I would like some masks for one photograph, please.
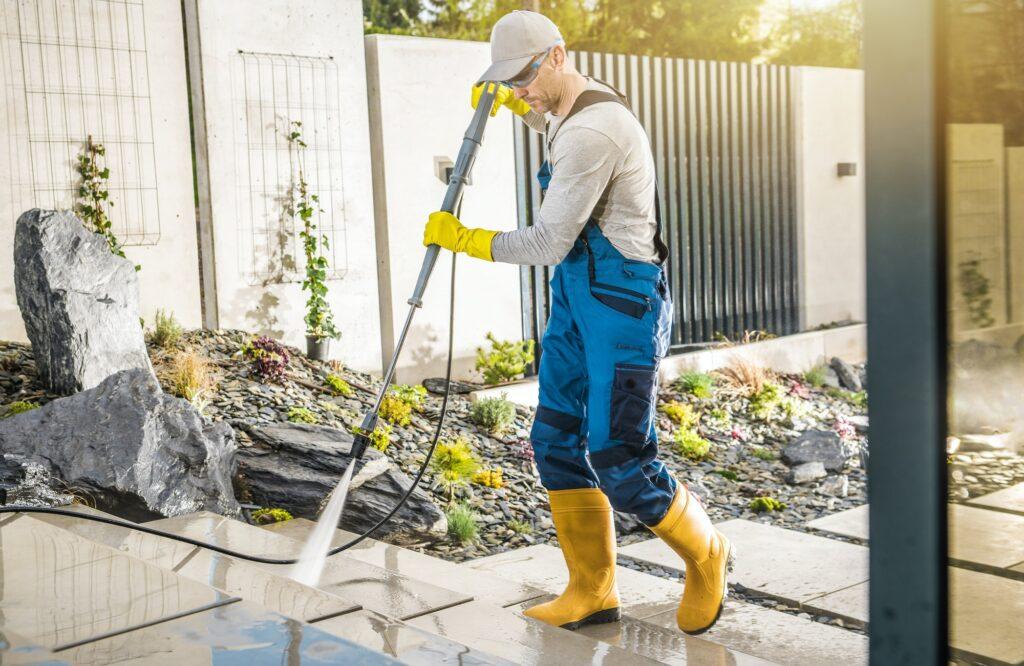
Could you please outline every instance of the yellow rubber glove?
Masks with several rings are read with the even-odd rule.
[[[531,110],[529,105],[522,99],[516,98],[512,89],[505,85],[490,83],[487,85],[498,85],[498,89],[490,115],[495,116],[497,112],[502,105],[508,108],[519,117]],[[484,88],[485,83],[480,83],[472,88],[471,103],[472,107],[476,109]]]
[[[477,228],[466,228],[453,214],[443,211],[439,211],[430,214],[424,233],[423,244],[427,246],[434,244],[438,245],[453,252],[462,252],[476,258],[493,261],[491,253],[491,240],[500,232]]]

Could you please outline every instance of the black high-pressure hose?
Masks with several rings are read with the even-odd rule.
[[[496,84],[487,84],[479,99],[477,108],[466,134],[450,179],[442,207],[444,211],[455,212],[461,209],[462,193],[468,179],[497,90]],[[113,525],[182,542],[243,560],[266,564],[286,565],[298,563],[296,558],[270,558],[243,553],[187,537],[112,517],[92,515],[62,508],[8,505],[0,507],[0,515],[7,513],[30,513],[60,515]],[[333,555],[349,549],[367,538],[388,521],[404,506],[424,475],[438,443],[447,411],[449,397],[453,348],[456,256],[453,252],[451,273],[448,353],[445,381],[445,391],[438,423],[431,445],[421,466],[409,487],[391,511],[368,530],[345,543],[330,550],[327,555]],[[411,308],[390,365],[383,379],[382,388],[370,412],[365,416],[361,427],[355,436],[350,453],[354,462],[362,457],[369,444],[368,434],[374,430],[380,405],[391,379],[415,309],[422,305],[422,295],[440,249],[437,245],[430,245],[427,251],[413,295],[408,301]]]
[[[236,558],[263,564],[287,565],[297,563],[297,558],[272,558],[243,553],[188,537],[108,516],[100,516],[57,507],[42,507],[15,505],[0,506],[0,514],[11,513],[30,513],[60,515],[118,526],[141,532],[182,542]],[[328,556],[336,554],[351,548],[366,539],[389,520],[404,506],[424,475],[438,443],[447,412],[450,387],[453,347],[455,289],[456,254],[453,252],[451,273],[448,353],[445,378],[445,392],[443,397],[439,420],[430,447],[422,464],[409,487],[392,510],[369,529],[347,542],[330,550]]]

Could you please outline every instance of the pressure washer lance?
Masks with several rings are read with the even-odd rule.
[[[468,181],[499,84],[493,82],[485,87],[466,133],[448,184],[441,210],[454,214],[460,206],[465,186]],[[408,301],[410,309],[390,363],[373,406],[364,418],[359,432],[355,435],[350,453],[354,461],[362,458],[370,442],[369,435],[376,428],[379,408],[388,389],[415,310],[421,307],[423,294],[441,248],[437,245],[429,245],[413,294]],[[271,558],[242,553],[195,539],[111,517],[88,514],[64,508],[8,505],[0,507],[0,513],[37,513],[61,515],[118,526],[186,543],[240,559],[267,564],[291,565],[298,561],[294,558]],[[413,481],[392,510],[368,530],[346,543],[331,549],[327,555],[333,555],[348,549],[366,539],[395,515],[407,501],[422,478],[436,448],[446,416],[450,387],[453,341],[454,315],[455,255],[452,260],[448,353],[445,381],[445,390],[440,415],[431,446]]]

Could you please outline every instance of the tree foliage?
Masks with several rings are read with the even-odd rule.
[[[784,20],[775,26],[767,41],[766,48],[774,52],[768,58],[770,62],[785,65],[805,65],[855,68],[860,67],[862,23],[861,0],[840,0],[835,5],[823,8],[795,10]]]
[[[817,9],[794,10],[763,37],[761,23],[764,0],[363,0],[367,33],[383,32],[469,40],[488,41],[492,25],[507,12],[523,8],[541,11],[558,25],[570,49],[574,50],[739,61],[761,60],[780,63],[856,67],[860,59],[860,0],[837,0],[835,5]]]

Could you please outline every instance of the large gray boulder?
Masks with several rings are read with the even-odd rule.
[[[240,448],[238,455],[238,471],[235,481],[241,499],[266,507],[284,508],[296,516],[316,520],[322,503],[334,489],[352,460],[350,453],[354,437],[349,433],[329,427],[304,424],[276,424],[257,426],[236,421],[235,426],[248,434],[254,442],[253,446]],[[360,534],[375,524],[396,506],[400,498],[412,483],[412,479],[399,470],[383,453],[371,448],[357,464],[339,527]],[[391,541],[412,543],[442,537],[447,532],[447,520],[425,491],[417,487],[402,510],[372,535],[378,538],[388,536]]]
[[[116,373],[94,388],[49,403],[37,409],[0,421],[0,453],[21,461],[38,463],[73,489],[94,500],[99,508],[133,520],[144,520],[205,510],[236,517],[240,512],[231,483],[236,448],[233,431],[225,423],[213,423],[199,414],[187,401],[164,393],[149,370],[135,369]]]
[[[836,432],[827,430],[808,430],[800,435],[791,443],[783,448],[782,453],[783,461],[793,467],[815,462],[821,463],[828,472],[838,472],[843,470],[848,460],[858,453],[858,445],[854,442],[847,442],[841,439]]]
[[[104,238],[86,229],[72,212],[32,209],[21,215],[17,222],[14,243],[15,284],[17,300],[40,376],[54,392],[66,394],[94,387],[112,374],[122,370],[137,368],[152,372],[139,319],[138,278],[132,262],[112,254]]]

